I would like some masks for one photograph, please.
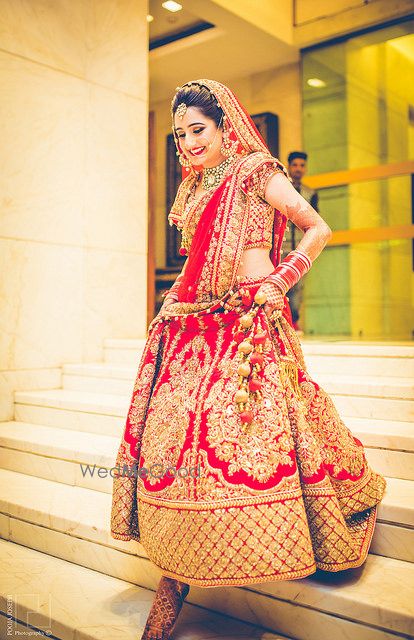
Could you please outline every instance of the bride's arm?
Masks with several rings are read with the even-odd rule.
[[[165,308],[169,304],[176,301],[175,289],[176,291],[179,286],[180,281],[181,281],[187,265],[188,257],[187,257],[180,273],[175,280],[175,281],[168,291],[166,292],[162,308]]]
[[[289,290],[302,276],[310,267],[313,261],[317,258],[332,235],[332,231],[328,225],[318,213],[296,190],[288,178],[280,170],[268,178],[264,192],[264,199],[283,214],[305,233],[295,250],[291,251],[279,264],[263,283],[256,294],[265,299],[264,310],[266,314],[272,314],[275,308],[282,312],[284,305],[284,297]]]
[[[162,320],[164,313],[167,307],[177,301],[177,297],[174,293],[174,285],[176,289],[179,287],[179,279],[182,279],[188,260],[188,256],[180,273],[177,277],[175,281],[168,291],[163,294],[164,300],[162,305],[157,314],[150,323],[147,330],[147,337],[151,330],[155,327],[158,322]]]
[[[304,235],[296,248],[304,252],[314,261],[319,255],[332,235],[332,231],[330,227],[312,206],[297,191],[285,175],[280,172],[276,172],[270,177],[267,183],[265,191],[265,200],[275,208],[279,210],[299,228],[304,232]]]

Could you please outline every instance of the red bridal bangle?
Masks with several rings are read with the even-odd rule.
[[[295,285],[300,279],[311,267],[313,262],[309,256],[300,250],[295,249],[288,254],[285,258],[265,280],[276,284],[282,291],[285,296],[287,291]]]

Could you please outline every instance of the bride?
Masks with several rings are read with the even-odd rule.
[[[150,324],[118,453],[112,495],[111,534],[115,539],[140,541],[149,558],[163,573],[141,639],[162,640],[169,638],[191,584],[206,588],[302,578],[320,569],[334,572],[362,565],[366,558],[374,530],[377,507],[385,492],[385,479],[369,467],[362,444],[343,423],[329,395],[309,376],[299,341],[293,327],[286,293],[311,267],[331,236],[330,227],[295,189],[284,165],[272,156],[248,114],[231,90],[216,81],[204,79],[186,83],[177,89],[172,102],[172,128],[184,176],[167,219],[182,232],[181,254],[187,256],[183,269],[166,296],[162,308]],[[288,219],[305,232],[297,248],[282,259],[281,246]]]

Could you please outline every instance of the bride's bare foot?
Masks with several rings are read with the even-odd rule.
[[[190,585],[166,576],[162,576],[147,620],[141,640],[170,640],[173,629],[182,606],[183,602],[189,591]]]

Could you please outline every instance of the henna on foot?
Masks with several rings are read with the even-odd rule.
[[[166,576],[162,576],[147,620],[141,640],[170,640],[173,629],[184,600],[188,593],[190,588],[188,584]]]

